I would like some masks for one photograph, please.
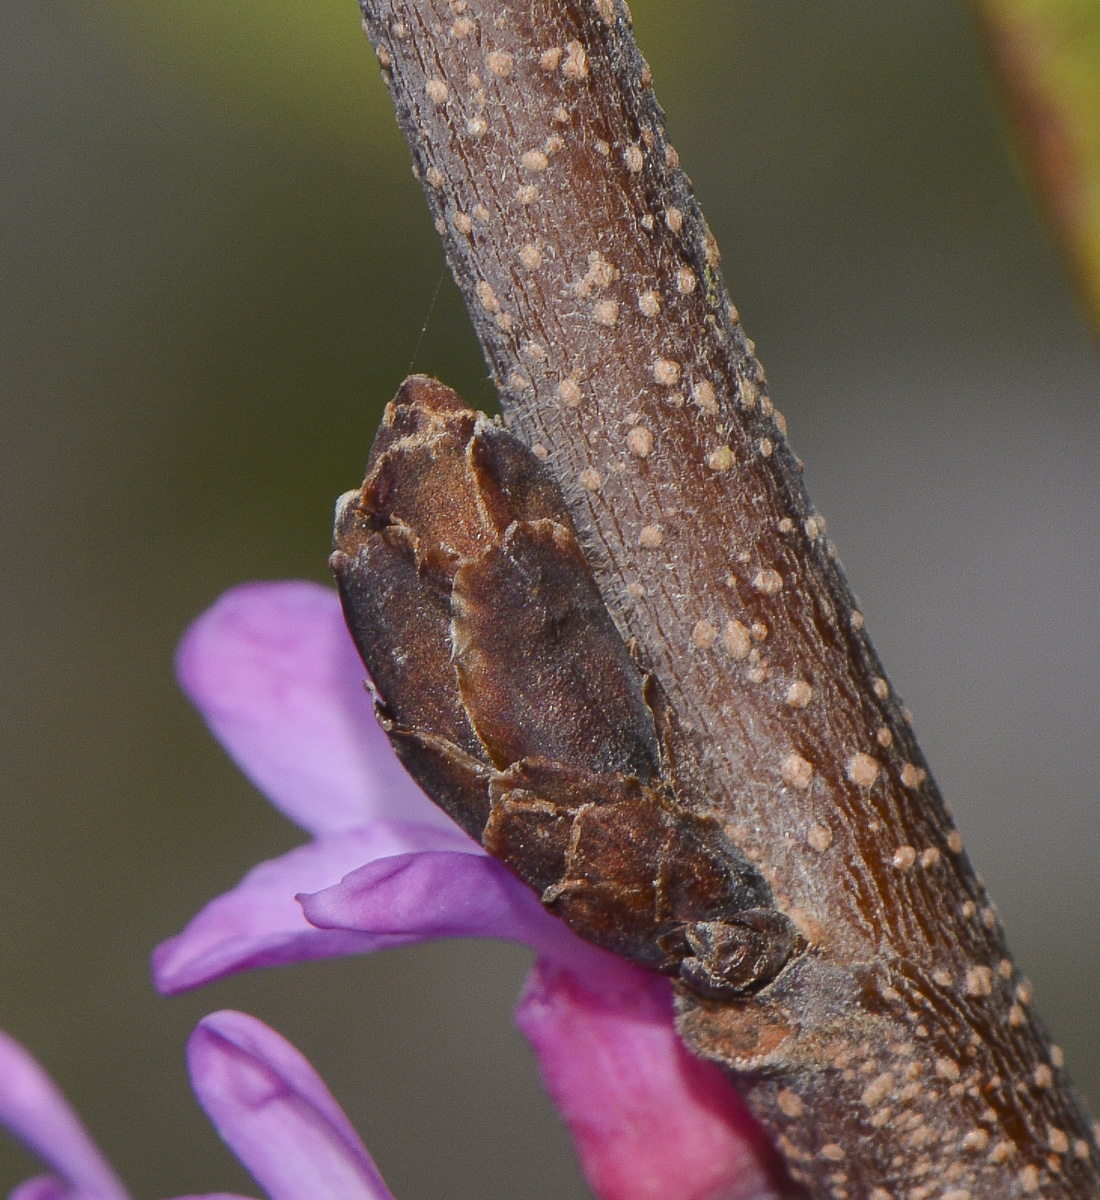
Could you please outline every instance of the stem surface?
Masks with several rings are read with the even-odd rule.
[[[924,1200],[1001,1200],[1031,1196],[1093,1200],[1100,1192],[1100,1158],[1093,1129],[1042,1026],[1029,1009],[1030,989],[1011,963],[997,919],[871,645],[820,516],[815,514],[760,367],[721,281],[718,251],[677,162],[622,0],[362,0],[365,19],[440,235],[500,392],[506,423],[554,468],[614,619],[659,679],[703,762],[699,806],[721,814],[732,837],[760,869],[812,948],[754,997],[733,1004],[679,991],[679,1029],[693,1050],[729,1068],[799,1179],[815,1197]]]

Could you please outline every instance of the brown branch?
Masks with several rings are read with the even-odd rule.
[[[620,0],[362,0],[367,24],[441,236],[501,393],[506,423],[555,471],[614,618],[660,681],[707,768],[705,807],[717,811],[811,947],[750,1000],[710,1000],[679,990],[681,1032],[695,1051],[735,1071],[756,1113],[773,1131],[794,1175],[817,1197],[1001,1200],[1010,1197],[1094,1197],[1100,1193],[1100,1157],[1092,1130],[1010,960],[995,916],[872,648],[765,386],[763,372],[725,294],[715,246],[676,159]]]

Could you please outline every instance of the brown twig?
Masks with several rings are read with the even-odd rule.
[[[1008,956],[997,920],[880,665],[767,393],[763,373],[718,274],[718,253],[670,144],[622,0],[362,0],[366,20],[435,220],[501,394],[506,423],[555,471],[614,618],[659,679],[706,767],[706,796],[811,947],[752,998],[730,1003],[679,991],[681,1032],[693,1049],[734,1071],[758,1115],[773,1131],[793,1173],[817,1197],[988,1200],[1030,1196],[1088,1198],[1100,1194],[1100,1157],[1093,1132]]]

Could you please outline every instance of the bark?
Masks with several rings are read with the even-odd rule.
[[[1100,1158],[1094,1132],[1007,952],[1000,926],[866,633],[822,520],[813,510],[762,371],[721,281],[718,252],[678,162],[620,0],[363,0],[364,15],[436,224],[501,394],[506,424],[554,471],[613,618],[664,689],[705,770],[700,807],[720,813],[728,835],[759,870],[810,948],[755,995],[726,1001],[678,988],[680,1031],[694,1051],[727,1067],[774,1136],[794,1175],[816,1197],[924,1200],[1005,1200],[1012,1197],[1086,1198],[1100,1196]]]

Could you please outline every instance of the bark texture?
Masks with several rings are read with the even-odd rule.
[[[500,390],[506,423],[555,474],[614,620],[664,689],[703,769],[699,808],[721,816],[727,835],[760,872],[809,947],[760,992],[728,1001],[679,988],[680,1030],[693,1050],[728,1067],[811,1195],[839,1200],[1010,1200],[1021,1196],[1084,1200],[1100,1196],[1100,1159],[1093,1127],[1067,1081],[1061,1057],[1030,1008],[1030,989],[1011,963],[996,916],[869,641],[820,516],[815,514],[758,361],[722,285],[718,252],[671,146],[622,0],[363,0],[365,19],[440,234]]]

